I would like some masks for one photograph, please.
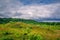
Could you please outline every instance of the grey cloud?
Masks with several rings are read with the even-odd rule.
[[[60,4],[56,10],[55,10],[53,14],[51,14],[51,18],[56,19],[60,19]]]
[[[24,14],[21,13],[17,13],[17,12],[12,16],[20,16]]]
[[[0,18],[3,17],[7,18],[10,17],[15,18],[13,17],[17,18],[21,18],[30,19],[36,19],[34,20],[39,19],[40,21],[40,19],[44,20],[45,19],[49,19],[53,18],[53,19],[57,18],[60,19],[60,3],[54,3],[50,4],[46,5],[48,4],[44,5],[43,4],[37,5],[39,4],[33,5],[35,4],[27,5],[23,5],[23,3],[21,2],[18,1],[20,0],[0,0]]]
[[[14,13],[11,13],[17,11],[18,9],[18,7],[19,9],[21,5],[22,7],[22,3],[21,3],[17,0],[0,0],[0,17],[2,15],[4,17],[12,17],[12,14]]]

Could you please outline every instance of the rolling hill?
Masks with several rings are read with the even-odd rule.
[[[13,18],[0,18],[0,40],[60,40],[60,22],[39,22],[32,20],[23,19]]]

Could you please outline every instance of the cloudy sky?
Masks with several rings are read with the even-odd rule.
[[[60,0],[0,0],[0,18],[11,18],[9,17],[14,18],[20,18],[29,19],[33,19],[39,21],[60,21]]]

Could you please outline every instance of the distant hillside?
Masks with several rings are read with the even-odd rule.
[[[41,24],[44,25],[42,24],[51,25],[60,25],[60,22],[38,22],[34,20],[27,19],[23,19],[15,18],[0,18],[0,24],[4,24],[10,22],[23,22],[31,24]]]
[[[37,21],[32,20],[28,19],[27,21],[27,19],[23,19],[15,18],[0,18],[0,24],[4,23],[13,22],[20,22],[31,23],[36,23]]]

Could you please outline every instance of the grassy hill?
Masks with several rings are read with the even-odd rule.
[[[60,40],[60,23],[58,22],[54,23],[56,22],[37,22],[33,20],[20,19],[14,18],[0,18],[0,40]]]

